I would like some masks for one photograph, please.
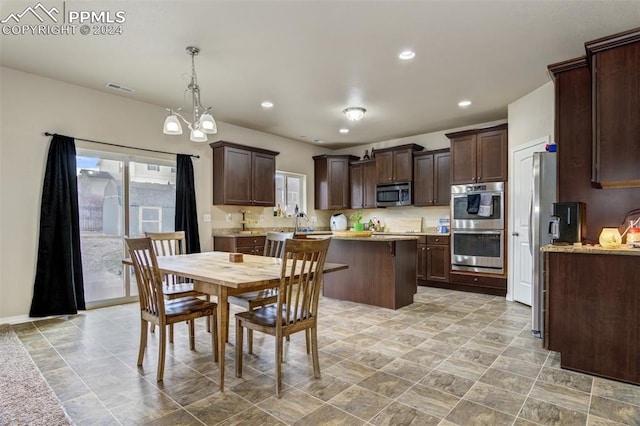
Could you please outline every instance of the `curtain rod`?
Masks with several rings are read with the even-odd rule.
[[[166,154],[173,155],[178,155],[178,153],[169,152],[165,151],[155,150],[143,148],[133,147],[122,145],[105,142],[93,140],[81,138],[77,138],[70,136],[62,135],[54,133],[46,132],[43,134],[46,136],[54,136],[56,135],[69,137],[77,140],[94,143],[112,146],[117,147],[130,149],[144,151],[149,152]],[[200,158],[200,155],[185,154],[191,157],[196,158]]]

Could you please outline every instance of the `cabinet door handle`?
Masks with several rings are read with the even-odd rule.
[[[428,251],[430,251],[430,248],[425,249]]]

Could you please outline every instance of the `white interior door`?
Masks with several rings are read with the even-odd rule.
[[[513,286],[513,299],[524,304],[531,306],[532,301],[533,268],[530,247],[529,221],[533,186],[533,172],[532,165],[533,153],[543,151],[550,138],[546,137],[515,148],[512,152],[512,159],[510,193],[511,228],[510,253],[511,264],[510,273],[510,280]]]

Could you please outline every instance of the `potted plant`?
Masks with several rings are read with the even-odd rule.
[[[363,231],[364,229],[364,224],[360,222],[363,218],[363,214],[361,210],[359,210],[359,211],[350,215],[349,218],[354,221],[354,231]]]

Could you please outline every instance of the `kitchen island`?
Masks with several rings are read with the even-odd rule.
[[[608,249],[597,246],[546,246],[542,248],[545,257],[545,278],[546,286],[544,347],[561,353],[561,367],[640,385],[640,303],[640,249],[621,248]]]
[[[393,309],[397,309],[413,303],[413,295],[417,292],[416,279],[416,261],[417,237],[405,236],[374,235],[370,237],[341,237],[333,236],[327,256],[327,262],[348,264],[349,268],[345,270],[326,275],[323,284],[323,295],[330,298],[350,301]]]

